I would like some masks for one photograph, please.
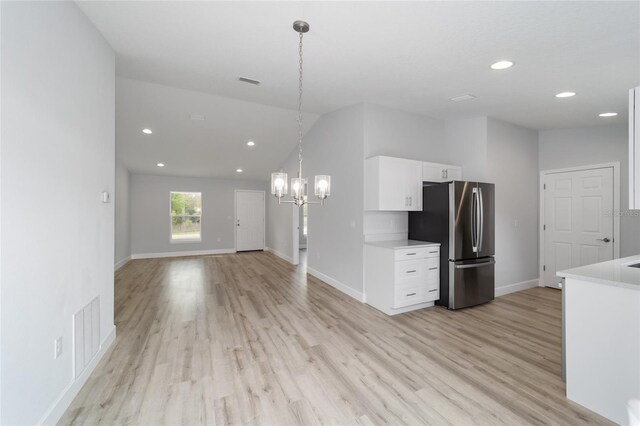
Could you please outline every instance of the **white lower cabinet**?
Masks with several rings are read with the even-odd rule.
[[[389,315],[393,315],[433,305],[434,301],[439,299],[440,272],[439,267],[439,244],[406,240],[398,241],[370,242],[365,244],[365,287],[366,303]]]

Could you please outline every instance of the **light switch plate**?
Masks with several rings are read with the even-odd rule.
[[[62,352],[62,336],[61,336],[54,340],[54,359],[58,359],[61,356]]]

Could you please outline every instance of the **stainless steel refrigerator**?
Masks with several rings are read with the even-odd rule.
[[[435,303],[451,309],[458,309],[485,303],[494,299],[495,285],[494,275],[495,271],[494,218],[495,188],[493,184],[476,182],[455,181],[437,184],[426,184],[423,188],[423,212],[409,212],[409,239],[441,243],[440,270],[440,299]]]

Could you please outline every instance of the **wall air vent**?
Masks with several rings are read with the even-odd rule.
[[[466,95],[457,96],[457,97],[450,98],[450,100],[456,102],[461,102],[476,99],[476,96],[470,94],[466,94]]]
[[[260,85],[260,81],[258,80],[253,79],[245,77],[239,77],[239,81],[254,85]]]

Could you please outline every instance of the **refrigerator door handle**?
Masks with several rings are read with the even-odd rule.
[[[482,246],[484,230],[484,208],[482,188],[478,186],[479,214],[479,231],[478,240],[477,244],[479,253],[482,250]]]
[[[479,195],[477,187],[472,187],[472,221],[471,228],[472,234],[472,251],[476,254],[479,250],[478,244],[479,230],[478,218],[479,212]]]
[[[462,269],[477,268],[486,266],[493,265],[496,263],[494,259],[490,261],[470,264],[454,265],[455,270],[456,269]]]

